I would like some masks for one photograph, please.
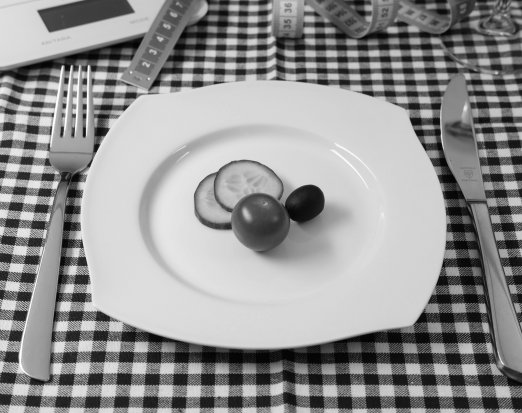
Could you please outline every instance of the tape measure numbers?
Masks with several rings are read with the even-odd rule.
[[[168,58],[183,31],[189,24],[193,24],[203,18],[208,9],[208,3],[203,0],[167,0],[163,5],[141,43],[129,66],[125,71],[120,78],[123,82],[148,90],[152,85]]]
[[[456,23],[470,14],[474,7],[476,0],[447,0],[449,11],[448,15],[441,15],[417,5],[411,0],[371,0],[371,16],[370,21],[366,21],[359,13],[344,0],[306,0],[307,4],[317,13],[329,21],[349,37],[356,38],[361,38],[378,31],[383,30],[390,26],[396,19],[416,26],[426,32],[433,34],[440,34],[448,30]],[[304,22],[304,0],[273,0],[273,25],[272,30],[275,37],[282,38],[288,37],[297,38],[302,37]],[[285,13],[289,14],[285,20]]]
[[[273,20],[274,22],[272,26],[273,35],[276,37],[300,38],[302,36],[304,23],[304,4],[305,0],[289,0],[279,1],[275,0],[273,4]]]

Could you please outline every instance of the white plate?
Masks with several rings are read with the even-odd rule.
[[[423,310],[438,279],[444,254],[446,223],[444,202],[436,174],[403,109],[377,99],[333,87],[274,81],[256,81],[217,85],[174,94],[143,96],[130,106],[111,129],[97,153],[88,176],[82,207],[83,238],[91,277],[93,305],[101,311],[128,324],[165,337],[211,346],[250,349],[274,349],[311,345],[383,330],[413,325]],[[242,246],[231,231],[215,230],[203,226],[194,216],[193,193],[201,179],[227,162],[239,159],[252,159],[269,165],[285,182],[284,198],[299,185],[314,184],[323,189],[327,203],[322,215],[303,225],[292,223],[289,236],[277,249],[258,254]]]

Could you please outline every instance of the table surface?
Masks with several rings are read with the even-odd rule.
[[[440,138],[439,113],[442,95],[449,80],[461,69],[445,57],[436,37],[399,22],[380,33],[358,40],[348,38],[306,6],[304,38],[297,40],[275,40],[271,33],[271,0],[244,1],[211,1],[207,17],[184,33],[150,93],[171,93],[225,82],[272,79],[322,84],[362,93],[399,105],[408,112],[415,131],[439,178],[447,208],[447,243],[440,278],[423,314],[414,326],[306,348],[275,351],[243,351],[212,348],[170,340],[140,331],[96,311],[92,305],[88,271],[80,229],[81,199],[88,170],[74,178],[67,206],[61,270],[53,337],[51,382],[43,384],[24,376],[17,365],[20,342],[58,177],[48,162],[48,146],[60,65],[93,65],[97,147],[123,111],[143,92],[118,80],[139,45],[139,40],[0,73],[0,411],[25,407],[29,410],[77,411],[159,411],[323,411],[387,409],[507,411],[522,409],[522,386],[506,378],[495,367],[485,305],[482,273],[476,240],[463,197],[444,160]],[[522,129],[521,77],[497,77],[467,72],[489,209],[498,246],[515,305],[520,314],[522,257],[522,155],[520,133]],[[405,163],[399,153],[390,155]]]

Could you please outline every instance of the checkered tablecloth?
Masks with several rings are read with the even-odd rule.
[[[173,341],[140,331],[96,311],[92,306],[88,271],[80,229],[80,204],[87,171],[74,179],[66,211],[65,231],[53,337],[51,382],[35,382],[22,374],[17,363],[20,342],[58,177],[48,162],[48,146],[60,65],[92,65],[95,83],[96,133],[98,145],[124,110],[143,92],[117,80],[136,52],[138,40],[6,72],[0,74],[0,411],[180,411],[273,411],[277,412],[354,410],[509,411],[522,410],[522,386],[506,378],[495,367],[485,305],[477,243],[464,201],[442,155],[439,125],[439,111],[443,90],[459,68],[445,57],[436,36],[423,33],[416,28],[398,22],[384,32],[359,40],[348,38],[306,6],[304,38],[297,40],[275,40],[271,33],[271,0],[211,0],[208,16],[185,32],[150,93],[168,93],[220,83],[259,79],[274,79],[324,84],[359,92],[399,105],[408,111],[414,128],[440,180],[448,213],[446,252],[440,278],[425,311],[414,326],[301,349],[278,351],[244,351],[220,349]],[[522,299],[522,140],[521,77],[497,77],[467,73],[489,207],[500,254],[518,313]],[[396,162],[409,162],[395,152]]]

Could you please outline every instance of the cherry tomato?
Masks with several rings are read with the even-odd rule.
[[[242,198],[233,209],[231,218],[232,224],[232,229],[239,241],[249,248],[255,251],[266,251],[275,247],[281,243],[286,237],[289,231],[290,221],[287,211],[279,201],[270,195],[262,193],[253,193]]]

